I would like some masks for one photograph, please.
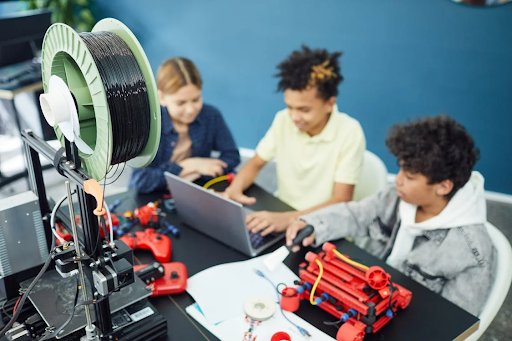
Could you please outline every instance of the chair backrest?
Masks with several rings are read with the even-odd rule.
[[[360,179],[354,190],[353,200],[358,201],[385,188],[388,182],[387,178],[388,174],[386,166],[379,157],[366,149],[364,156],[364,160]]]
[[[479,314],[480,322],[479,329],[465,340],[467,341],[477,341],[485,331],[498,312],[506,297],[512,282],[512,247],[507,239],[500,230],[490,223],[487,223],[486,226],[490,237],[496,249],[497,253],[496,276],[488,298],[480,315]]]

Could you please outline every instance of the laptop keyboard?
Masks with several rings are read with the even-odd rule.
[[[249,235],[251,243],[253,248],[256,249],[269,242],[276,238],[277,238],[278,235],[272,233],[265,236],[263,236],[259,233],[255,233],[249,232]]]

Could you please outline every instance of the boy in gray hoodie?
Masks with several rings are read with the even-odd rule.
[[[286,235],[288,246],[295,237],[298,231],[308,224],[314,226],[314,233],[302,241],[304,246],[318,246],[327,241],[347,237],[358,239],[370,237],[365,249],[398,270],[474,315],[479,315],[486,300],[495,276],[496,251],[486,230],[486,205],[484,195],[484,180],[481,174],[472,170],[479,156],[473,140],[463,126],[446,116],[421,119],[407,125],[397,125],[392,128],[386,141],[387,146],[396,157],[401,167],[393,186],[360,201],[336,204],[302,217],[287,228]]]

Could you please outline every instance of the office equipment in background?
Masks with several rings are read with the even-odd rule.
[[[11,14],[6,16],[0,17],[0,51],[0,88],[7,89],[11,89],[32,83],[41,79],[41,64],[40,59],[42,43],[46,30],[51,26],[51,11],[47,10],[37,10]]]

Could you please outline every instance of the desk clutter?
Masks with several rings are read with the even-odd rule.
[[[354,261],[337,251],[334,245],[327,242],[322,247],[323,251],[318,254],[311,252],[306,253],[306,262],[300,264],[299,276],[301,280],[293,287],[285,287],[282,292],[281,306],[285,310],[293,312],[297,311],[301,300],[306,300],[312,305],[319,307],[338,319],[337,321],[323,323],[339,327],[336,341],[362,340],[365,334],[377,332],[397,314],[398,308],[403,309],[407,308],[412,298],[412,293],[403,287],[391,281],[391,277],[380,267],[376,266],[368,267]]]
[[[332,340],[332,338],[294,314],[282,309],[279,303],[280,295],[276,288],[275,283],[293,283],[300,279],[287,266],[281,263],[273,272],[267,271],[263,262],[266,255],[243,261],[218,265],[202,271],[191,277],[188,283],[187,291],[197,302],[186,308],[187,313],[221,340],[244,340],[248,341],[263,340],[271,340],[272,336],[279,332],[286,332],[294,340]]]
[[[191,277],[187,291],[197,302],[187,308],[187,312],[206,328],[222,340],[234,340],[255,341],[257,337],[263,340],[269,340],[271,335],[285,330],[292,335],[291,339],[330,340],[333,339],[292,313],[298,311],[302,300],[320,308],[334,316],[335,321],[324,321],[324,324],[338,328],[336,341],[352,341],[363,340],[366,333],[375,333],[396,316],[399,308],[406,309],[412,298],[412,292],[391,281],[390,276],[381,268],[376,266],[368,267],[354,261],[338,252],[332,243],[324,243],[322,253],[308,252],[304,263],[300,263],[299,278],[285,265],[280,262],[272,272],[266,268],[266,260],[273,255],[262,256],[245,261],[219,265],[205,270]]]
[[[172,242],[168,235],[179,237],[179,231],[174,225],[170,225],[165,219],[166,213],[159,208],[161,201],[150,202],[140,207],[136,207],[133,211],[127,211],[120,213],[116,212],[117,208],[123,203],[124,199],[118,199],[110,205],[104,215],[106,231],[100,229],[100,237],[104,238],[107,234],[113,233],[117,240],[124,242],[127,246],[134,250],[140,249],[149,250],[156,261],[150,264],[140,264],[134,266],[135,274],[147,284],[152,296],[170,295],[184,292],[187,284],[187,269],[183,263],[171,262]],[[61,224],[57,223],[56,236],[58,245],[71,240],[72,236]],[[75,223],[80,226],[80,215],[75,215]]]

